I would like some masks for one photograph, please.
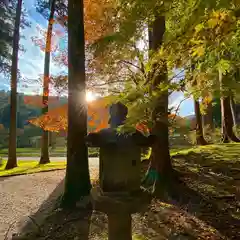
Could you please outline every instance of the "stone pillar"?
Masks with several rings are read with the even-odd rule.
[[[94,210],[100,211],[108,215],[108,240],[132,240],[132,219],[131,215],[138,212],[142,212],[146,211],[147,207],[151,202],[151,196],[147,193],[140,190],[137,194],[133,194],[129,193],[128,194],[114,193],[104,193],[100,187],[96,187],[91,190],[91,199],[93,206]]]
[[[104,129],[97,133],[92,133],[87,136],[86,139],[88,146],[95,147],[100,147],[100,186],[96,187],[91,190],[91,198],[94,209],[106,213],[108,217],[108,240],[132,240],[131,221],[131,214],[141,211],[146,208],[151,201],[151,197],[140,189],[141,180],[141,147],[150,147],[154,141],[152,137],[146,137],[142,134],[140,132],[119,134],[115,129],[125,121],[127,114],[127,107],[120,103],[110,106],[110,114],[111,116],[109,120],[110,128]]]

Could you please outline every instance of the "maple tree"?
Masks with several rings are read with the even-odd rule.
[[[222,94],[219,88],[218,71],[220,67],[232,69],[229,76],[234,73],[237,67],[238,48],[237,47],[238,31],[233,27],[237,24],[236,20],[231,26],[230,31],[226,30],[225,20],[220,18],[220,22],[216,19],[224,8],[235,15],[238,8],[238,1],[231,1],[230,6],[228,1],[173,1],[149,1],[130,1],[121,0],[116,2],[112,0],[113,15],[106,15],[105,23],[111,23],[110,33],[106,32],[89,42],[91,51],[89,65],[90,73],[89,78],[92,79],[93,84],[105,86],[110,84],[111,92],[122,100],[126,102],[129,108],[129,115],[124,127],[135,126],[140,121],[152,129],[154,125],[157,121],[150,117],[152,113],[160,106],[158,100],[163,96],[166,91],[170,92],[181,89],[180,84],[170,80],[175,76],[173,68],[182,68],[185,73],[185,81],[188,85],[189,95],[193,95],[195,99],[200,99],[209,91],[213,99]],[[151,32],[151,25],[157,18],[162,16],[166,18],[166,27],[162,41],[158,39],[161,44],[156,49],[149,51],[145,48],[141,49],[136,45],[139,41],[144,42],[145,46],[147,41],[145,36],[147,31]],[[222,45],[215,45],[216,38],[222,44],[227,46],[228,51],[234,52],[234,59],[231,57],[231,65],[224,57],[221,50]],[[169,79],[165,82],[158,83],[154,88],[154,82],[163,68],[167,68]],[[166,113],[167,100],[162,110],[165,115],[164,125],[168,128]],[[160,158],[160,154],[155,154],[159,164],[164,161]],[[193,72],[191,68],[191,61],[196,65]],[[227,85],[230,89],[230,85],[235,84],[231,81]],[[222,59],[217,59],[218,53],[220,53]],[[165,160],[170,163],[169,158],[166,156]],[[118,93],[124,90],[127,94]],[[67,65],[66,57],[63,62]],[[100,78],[100,83],[95,80]],[[156,62],[160,63],[156,68]],[[234,87],[234,93],[238,89]],[[160,168],[156,171],[161,172]],[[191,84],[194,79],[195,83]]]
[[[100,57],[100,63],[103,59],[104,64],[100,65],[100,72],[108,73],[108,69],[115,69],[120,59],[126,58],[129,63],[129,65],[137,65],[135,73],[131,79],[136,80],[142,79],[147,75],[152,81],[148,81],[147,87],[137,87],[137,91],[133,91],[129,86],[124,89],[130,91],[132,99],[131,103],[134,107],[130,107],[128,123],[133,122],[140,118],[146,118],[143,114],[147,111],[148,113],[154,111],[157,107],[156,96],[163,94],[165,88],[170,89],[175,85],[169,83],[158,86],[158,91],[152,91],[152,82],[154,82],[154,75],[149,74],[154,68],[154,60],[152,61],[141,61],[142,65],[136,60],[135,55],[130,56],[131,62],[127,59],[130,54],[125,55],[122,49],[127,48],[129,51],[129,46],[132,42],[140,39],[146,30],[149,23],[154,22],[155,16],[166,16],[167,22],[164,40],[161,47],[151,57],[161,61],[165,59],[168,71],[176,68],[183,68],[186,74],[191,70],[189,62],[196,61],[196,68],[193,73],[189,74],[190,78],[186,78],[186,82],[194,80],[198,84],[191,85],[188,90],[197,99],[203,96],[209,90],[215,97],[217,90],[218,81],[213,81],[209,72],[200,65],[203,59],[210,70],[212,66],[209,61],[209,56],[205,56],[204,52],[205,40],[201,41],[197,39],[198,33],[197,31],[203,22],[209,20],[211,14],[220,9],[229,7],[229,2],[225,1],[164,1],[164,5],[162,1],[133,1],[130,3],[124,0],[119,2],[119,9],[121,18],[117,19],[117,31],[93,44],[96,50],[96,54]],[[209,45],[209,53],[213,53],[211,47],[215,47],[213,40]],[[228,39],[228,32],[222,32],[224,39]],[[156,154],[160,165],[164,160],[160,159],[160,155]],[[202,136],[202,125],[200,121],[199,130]],[[230,7],[236,7],[233,0]],[[131,85],[136,89],[136,81]],[[159,64],[158,69],[162,69],[163,65]],[[208,33],[200,35],[204,38]],[[176,83],[175,90],[179,88]],[[141,111],[141,115],[138,107],[139,104]],[[112,60],[112,56],[118,57]],[[118,51],[117,56],[114,51]],[[144,77],[140,75],[145,73]],[[153,103],[149,105],[148,101]],[[197,118],[201,120],[201,116]],[[147,71],[141,71],[147,69]]]
[[[236,77],[234,77],[236,72],[238,69],[238,63],[239,51],[237,46],[238,44],[238,38],[239,32],[237,26],[239,21],[235,10],[223,9],[218,11],[214,11],[207,13],[203,22],[197,25],[192,39],[190,44],[193,58],[194,57],[197,63],[196,71],[193,73],[196,81],[198,82],[197,87],[202,93],[207,90],[214,96],[221,96],[221,102],[223,117],[222,115],[223,141],[227,142],[227,137],[234,141],[239,141],[234,134],[232,129],[233,125],[232,115],[230,105],[230,97],[236,95],[239,90]]]
[[[67,131],[68,123],[67,121],[68,117],[68,106],[67,104],[51,110],[47,113],[37,118],[36,118],[29,120],[29,122],[44,129],[48,131],[58,132],[62,130]],[[108,125],[108,120],[109,116],[108,111],[108,104],[109,106],[111,100],[108,98],[103,98],[88,103],[88,124],[89,130],[90,132],[94,132],[98,131],[103,128],[106,128]]]
[[[67,25],[68,18],[66,8],[66,3],[64,6],[64,2],[55,0],[51,4],[55,3],[56,13],[56,18],[49,17],[49,28],[51,25],[51,35],[48,30],[48,32],[38,27],[38,30],[41,36],[36,36],[32,37],[32,41],[39,46],[41,50],[45,52],[49,59],[51,53],[54,63],[59,65],[68,66],[68,49],[59,49],[59,41],[66,38],[65,29]],[[85,31],[86,47],[97,39],[101,36],[110,32],[111,30],[111,22],[106,22],[106,11],[108,15],[114,14],[110,10],[115,10],[112,6],[109,1],[105,0],[95,2],[87,0],[84,3],[84,15]],[[46,99],[48,94],[49,84],[50,84],[59,92],[67,89],[67,75],[52,76],[44,74],[43,77],[43,81],[45,84],[45,90],[43,96],[43,101],[45,102],[43,110],[44,115],[47,111],[47,103]],[[40,11],[43,15],[47,16],[49,12],[45,10],[48,6],[45,1],[40,0],[37,5]],[[63,29],[61,30],[53,30],[52,27],[54,23],[62,25]],[[46,137],[44,142],[43,140],[45,150],[47,145]],[[92,72],[90,69],[89,74],[87,73],[87,77]],[[90,59],[86,61],[88,62],[92,61],[91,57]],[[88,69],[92,67],[88,64]],[[48,63],[45,67],[50,65]],[[88,59],[89,54],[87,54]]]
[[[123,30],[124,39],[129,40],[124,46],[122,42],[123,37],[119,37],[119,42],[112,40],[112,48],[116,48],[118,52],[121,49],[128,46],[133,42],[130,57],[130,61],[125,60],[126,55],[122,54],[118,54],[118,58],[123,60],[130,65],[135,67],[135,73],[133,70],[132,85],[130,82],[130,88],[132,93],[128,94],[127,98],[129,99],[130,107],[130,113],[127,120],[126,125],[132,122],[138,118],[132,118],[131,112],[134,108],[136,114],[136,108],[141,112],[141,117],[143,117],[143,112],[147,112],[152,118],[148,119],[147,123],[152,123],[150,128],[153,133],[160,137],[153,147],[151,159],[151,163],[149,169],[148,174],[153,176],[154,180],[171,172],[171,163],[168,144],[168,88],[159,92],[159,85],[166,85],[167,81],[167,72],[164,58],[156,58],[156,54],[150,54],[150,59],[148,63],[144,62],[143,54],[140,50],[136,48],[136,40],[139,37],[136,33],[136,37],[131,39],[125,35],[126,31]],[[161,47],[163,40],[163,35],[165,32],[165,20],[164,16],[160,17],[152,9],[148,12],[149,16],[145,16],[145,19],[139,19],[144,21],[143,22],[152,17],[153,21],[152,30],[149,31],[149,45],[151,50],[156,53]],[[112,67],[116,62],[116,58],[112,65],[108,60],[108,64]],[[163,156],[161,161],[158,160],[160,155]],[[124,69],[131,71],[130,66]],[[137,85],[137,91],[132,89],[131,88],[136,87]],[[164,7],[160,2],[160,9]],[[97,46],[97,55],[99,51],[99,46]],[[143,3],[139,8],[145,7]],[[140,26],[140,31],[145,29]],[[158,3],[154,5],[159,8]],[[108,56],[112,55],[114,49]],[[146,100],[147,96],[149,96],[149,100]],[[156,64],[158,60],[160,64]],[[144,10],[145,15],[147,10]],[[139,109],[139,102],[141,106]],[[145,98],[143,101],[142,97]]]

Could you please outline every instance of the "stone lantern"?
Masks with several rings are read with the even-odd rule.
[[[87,136],[86,141],[90,147],[100,147],[100,166],[99,173],[100,187],[92,189],[92,197],[94,208],[107,214],[109,222],[108,225],[109,226],[108,235],[110,240],[131,240],[131,214],[139,211],[143,209],[147,206],[150,200],[149,196],[141,190],[140,186],[141,180],[140,168],[141,162],[141,147],[146,147],[151,145],[153,141],[153,137],[146,137],[139,132],[131,133],[119,134],[116,129],[118,126],[122,125],[126,118],[128,111],[127,107],[120,103],[111,105],[110,110],[110,121],[109,119],[110,128],[104,129],[97,133],[92,133]]]

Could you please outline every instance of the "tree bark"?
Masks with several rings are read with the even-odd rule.
[[[196,120],[196,143],[199,145],[207,145],[207,143],[205,139],[204,140],[203,131],[202,122],[202,118],[200,110],[200,105],[198,100],[194,100],[194,104]]]
[[[237,126],[236,113],[236,105],[234,99],[233,95],[232,97],[231,95],[230,103],[231,109],[233,120],[233,125],[236,126]]]
[[[17,4],[16,13],[16,17],[14,29],[13,44],[12,60],[11,73],[11,85],[10,106],[10,120],[9,139],[8,160],[6,165],[6,169],[11,169],[17,166],[16,145],[16,136],[17,110],[17,83],[18,61],[19,39],[19,38],[21,16],[22,6],[22,0],[18,0]]]
[[[44,64],[43,88],[43,94],[42,101],[43,105],[42,112],[43,115],[47,113],[48,112],[49,92],[49,88],[50,68],[50,63],[51,45],[52,35],[53,23],[55,8],[55,0],[53,0],[51,3],[49,20],[48,21],[48,27],[46,41],[45,57]],[[41,141],[41,155],[40,159],[39,164],[45,164],[50,162],[49,155],[49,133],[43,129]]]
[[[49,148],[50,146],[53,150],[55,147],[56,141],[56,137],[54,133],[53,132],[49,132]]]
[[[65,190],[62,202],[62,207],[74,207],[77,201],[83,197],[89,195],[91,187],[88,163],[88,151],[85,142],[85,138],[87,134],[87,107],[85,91],[86,87],[85,76],[85,48],[84,29],[83,0],[68,0],[68,12],[69,16],[68,21],[68,57],[69,61],[68,82],[68,125],[67,158],[67,165],[65,183]]]
[[[158,177],[162,178],[170,175],[172,171],[172,167],[170,155],[169,150],[169,143],[168,120],[168,90],[162,93],[157,102],[157,106],[153,112],[152,117],[154,124],[153,131],[151,132],[157,136],[157,140],[155,144],[154,144],[152,148],[152,152],[150,158],[151,160],[148,173],[149,174],[153,172],[157,173]],[[161,16],[156,18],[154,22],[153,21],[152,29],[149,33],[149,46],[150,50],[157,51],[161,46],[163,41],[163,37],[165,32],[165,17]],[[156,68],[161,68],[161,71],[159,71],[158,76],[156,76],[155,80],[152,84],[152,89],[155,90],[161,82],[167,82],[167,67],[164,61],[161,67],[158,63],[152,68],[155,72]]]
[[[229,97],[222,97],[221,100],[221,105],[222,109],[221,109],[223,117],[222,120],[222,127],[223,137],[222,137],[225,141],[226,143],[226,136],[223,135],[227,135],[228,139],[235,142],[240,142],[240,139],[236,137],[236,136],[233,131],[233,124],[234,126],[232,113],[231,106],[231,97],[227,96]]]
[[[233,131],[233,126],[234,122],[233,121],[233,117],[231,107],[231,97],[229,96],[224,96],[223,89],[223,75],[221,71],[219,69],[219,77],[220,89],[222,93],[221,102],[222,121],[222,142],[226,143],[230,141],[229,140],[236,142],[240,142],[240,139],[237,138]]]
[[[222,135],[221,139],[222,143],[229,143],[230,141],[228,136],[227,133],[226,129],[224,124],[222,124],[222,128],[221,132],[222,130]]]
[[[203,125],[210,128],[210,130],[213,130],[214,129],[213,116],[213,109],[212,102],[210,102],[209,104],[208,102],[206,113],[207,114],[203,115]]]

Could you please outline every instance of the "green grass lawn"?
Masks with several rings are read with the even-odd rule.
[[[40,157],[40,149],[38,148],[17,148],[16,152],[18,157]],[[49,152],[50,156],[55,157],[65,157],[67,152],[66,148],[61,147],[63,148],[59,148],[51,149],[50,147]],[[95,148],[89,148],[89,157],[97,157],[98,155],[98,150]],[[6,149],[0,149],[0,156],[5,157],[8,155],[8,149],[4,148]]]
[[[196,182],[194,188],[199,190],[203,194],[207,194],[206,197],[209,198],[211,197],[220,198],[231,196],[239,191],[237,184],[239,184],[240,176],[240,144],[228,143],[230,144],[218,144],[205,146],[179,151],[172,154],[173,160],[173,164],[176,169],[186,175],[190,177],[192,182],[191,185],[194,185],[194,179]],[[240,214],[239,217],[240,220]]]
[[[18,148],[16,149],[17,153],[27,153],[25,152],[31,153],[40,152],[40,148]],[[66,152],[66,148],[62,147],[61,149],[60,147],[58,148],[53,149],[49,148],[51,150],[49,151],[56,152]],[[2,149],[0,149],[0,154],[6,154],[8,153],[8,149],[6,148]]]
[[[40,156],[40,148],[16,148],[17,156],[22,157],[36,157]],[[66,148],[59,148],[53,149],[49,148],[50,157],[51,156],[65,156],[66,154]],[[0,156],[7,156],[8,154],[8,149],[4,148],[6,149],[0,149]]]
[[[231,160],[233,156],[237,156],[240,157],[240,144],[238,143],[229,143],[227,144],[215,144],[203,146],[196,146],[192,148],[182,149],[184,150],[178,149],[173,149],[171,153],[172,153],[172,156],[179,155],[184,155],[186,156],[190,154],[204,154],[205,156],[209,155],[207,156],[212,159],[222,157],[224,158],[224,160],[230,159]]]
[[[16,149],[17,153],[33,153],[40,152],[40,148],[18,148]],[[57,148],[53,149],[49,148],[49,151],[52,152],[66,152],[66,148]],[[0,154],[6,154],[8,153],[8,149],[6,148],[2,149],[0,149]]]
[[[196,216],[203,221],[208,223],[223,235],[231,239],[240,239],[239,225],[240,221],[240,143],[230,143],[228,144],[218,144],[199,147],[174,152],[172,155],[174,168],[181,174],[185,187],[180,190],[181,194],[181,198],[186,198],[191,210],[194,214]]]
[[[66,165],[66,163],[64,162],[52,162],[48,164],[43,165],[39,165],[37,161],[18,161],[18,167],[9,170],[5,170],[5,166],[6,162],[4,159],[3,164],[0,168],[0,177],[6,176],[10,176],[23,174],[27,174],[41,172],[60,169],[65,169]]]

